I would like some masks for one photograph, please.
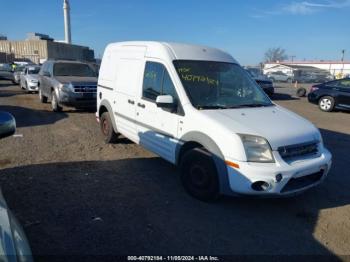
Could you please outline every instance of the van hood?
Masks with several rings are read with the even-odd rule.
[[[92,83],[97,84],[97,78],[95,77],[86,77],[68,76],[58,76],[54,77],[61,83],[64,84],[73,83],[71,84],[78,83]]]
[[[277,106],[253,108],[232,109],[220,110],[202,110],[201,112],[218,124],[230,130],[234,133],[254,135],[263,137],[268,140],[273,150],[277,150],[279,147],[284,146],[298,144],[318,140],[320,140],[320,134],[317,128],[311,123],[305,119],[281,107],[276,105]]]

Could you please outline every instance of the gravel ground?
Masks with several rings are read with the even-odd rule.
[[[51,113],[49,104],[40,104],[36,94],[27,94],[8,82],[0,80],[0,110],[11,112],[16,118],[18,127],[17,136],[0,140],[0,183],[7,202],[23,226],[35,255],[158,255],[162,254],[265,255],[327,255],[336,260],[346,260],[345,255],[350,255],[350,196],[349,154],[350,140],[350,114],[345,112],[323,113],[314,105],[308,103],[305,98],[294,98],[295,89],[285,85],[278,85],[274,101],[307,118],[320,128],[326,145],[334,155],[333,168],[327,180],[321,185],[297,197],[280,199],[234,198],[225,197],[216,203],[208,204],[193,199],[186,194],[181,186],[176,168],[152,154],[125,139],[114,145],[103,144],[93,112],[84,112],[66,109],[63,113]]]

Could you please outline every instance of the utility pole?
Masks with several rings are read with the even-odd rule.
[[[293,55],[291,56],[290,56],[292,64],[294,62],[294,58],[297,56]]]
[[[344,61],[345,53],[345,49],[344,49],[341,51],[342,55],[341,60],[342,64],[342,68],[341,73],[343,76],[344,66]]]

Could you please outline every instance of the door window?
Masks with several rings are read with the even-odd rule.
[[[339,87],[346,88],[350,90],[350,79],[342,79],[344,80],[340,80],[339,83]]]
[[[176,102],[178,99],[177,94],[175,88],[171,79],[166,69],[164,67],[164,75],[163,82],[162,95],[171,95],[174,99]]]
[[[143,88],[143,97],[150,100],[155,101],[157,96],[161,94],[162,83],[164,68],[161,64],[152,62],[148,62],[147,61],[144,75]]]
[[[144,75],[143,90],[143,97],[150,100],[155,101],[158,95],[171,95],[176,102],[178,96],[177,96],[175,88],[173,83],[166,69],[162,64],[154,62],[147,62]]]

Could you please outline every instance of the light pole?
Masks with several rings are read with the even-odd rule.
[[[344,61],[345,53],[345,49],[344,49],[340,52],[342,52],[342,56],[341,60],[342,64],[342,68],[341,73],[343,78],[344,66]]]

